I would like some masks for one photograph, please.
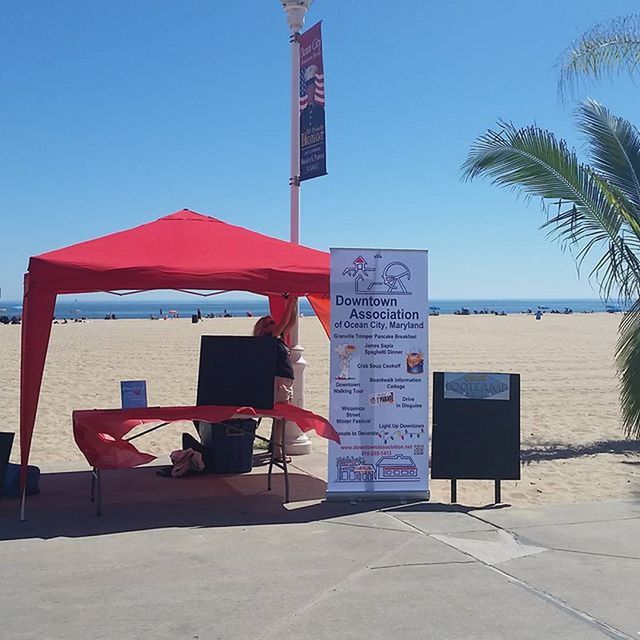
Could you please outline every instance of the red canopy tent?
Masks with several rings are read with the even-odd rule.
[[[269,296],[272,312],[277,315],[283,293],[309,298],[326,330],[328,326],[328,305],[323,303],[329,292],[329,254],[286,242],[185,209],[146,224],[30,258],[28,271],[25,275],[22,326],[20,398],[21,485],[24,490],[29,456],[43,372],[57,294],[132,290],[141,291],[160,289],[246,291]]]

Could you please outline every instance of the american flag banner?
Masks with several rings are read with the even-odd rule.
[[[325,87],[322,48],[321,23],[317,23],[299,37],[300,52],[300,76],[299,87],[300,129],[300,181],[326,175],[325,101]]]
[[[325,102],[324,93],[324,74],[316,73],[314,77],[315,89],[315,99],[318,104],[324,106]],[[307,83],[305,75],[306,69],[301,69],[300,74],[300,84],[299,88],[300,92],[300,112],[307,107]]]

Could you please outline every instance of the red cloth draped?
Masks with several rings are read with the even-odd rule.
[[[171,422],[181,420],[200,420],[214,423],[226,420],[239,414],[247,417],[258,416],[284,418],[296,423],[303,432],[313,430],[322,437],[340,442],[340,437],[331,424],[324,418],[314,413],[287,403],[276,403],[272,410],[258,410],[248,407],[206,406],[153,407],[117,410],[79,410],[72,412],[73,428],[75,441],[90,465],[103,469],[128,468],[152,461],[156,456],[139,451],[130,443],[122,438],[137,426],[151,422]]]
[[[328,337],[330,338],[330,298],[328,294],[308,294],[307,297],[310,303],[322,325]]]

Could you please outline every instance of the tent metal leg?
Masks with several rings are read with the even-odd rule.
[[[268,473],[268,491],[272,491],[272,472],[275,460],[275,452],[276,448],[274,440],[274,435],[275,429],[273,424],[272,426],[270,440],[270,453]]]
[[[102,503],[101,480],[101,473],[99,468],[93,467],[91,474],[91,502],[96,501],[97,505],[97,516],[100,516],[102,512]]]
[[[20,509],[20,521],[25,521],[26,519],[26,486],[25,486],[22,491]]]
[[[287,462],[287,457],[285,451],[285,430],[284,425],[282,429],[280,448],[282,459],[282,468],[284,473],[285,489],[285,504],[289,502],[289,484]]]
[[[289,483],[287,462],[287,458],[285,452],[285,428],[281,429],[281,436],[280,441],[278,444],[275,438],[275,428],[272,428],[272,434],[270,439],[271,445],[271,450],[268,473],[268,491],[271,491],[272,485],[272,475],[273,467],[275,466],[283,470],[284,474],[285,490],[285,504],[289,502]],[[279,449],[281,457],[281,460],[276,460],[276,456]]]

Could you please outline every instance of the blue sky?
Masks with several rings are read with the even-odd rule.
[[[0,36],[2,98],[0,102],[0,285],[3,299],[19,298],[29,256],[143,223],[185,207],[288,240],[289,114],[289,42],[285,16],[277,0],[189,0],[108,0],[16,0],[3,3]],[[557,58],[567,45],[594,23],[633,12],[638,4],[629,0],[539,1],[535,3],[448,0],[415,2],[316,0],[307,18],[307,27],[323,19],[327,105],[328,176],[303,183],[301,243],[321,249],[337,246],[429,248],[431,298],[596,297],[584,274],[578,279],[573,260],[538,229],[545,217],[536,201],[529,204],[482,181],[461,183],[459,170],[474,139],[501,118],[550,128],[580,150],[582,143],[572,125],[572,102],[562,105],[557,94]],[[623,78],[585,87],[576,97],[592,96],[629,120],[637,121],[638,85]]]

